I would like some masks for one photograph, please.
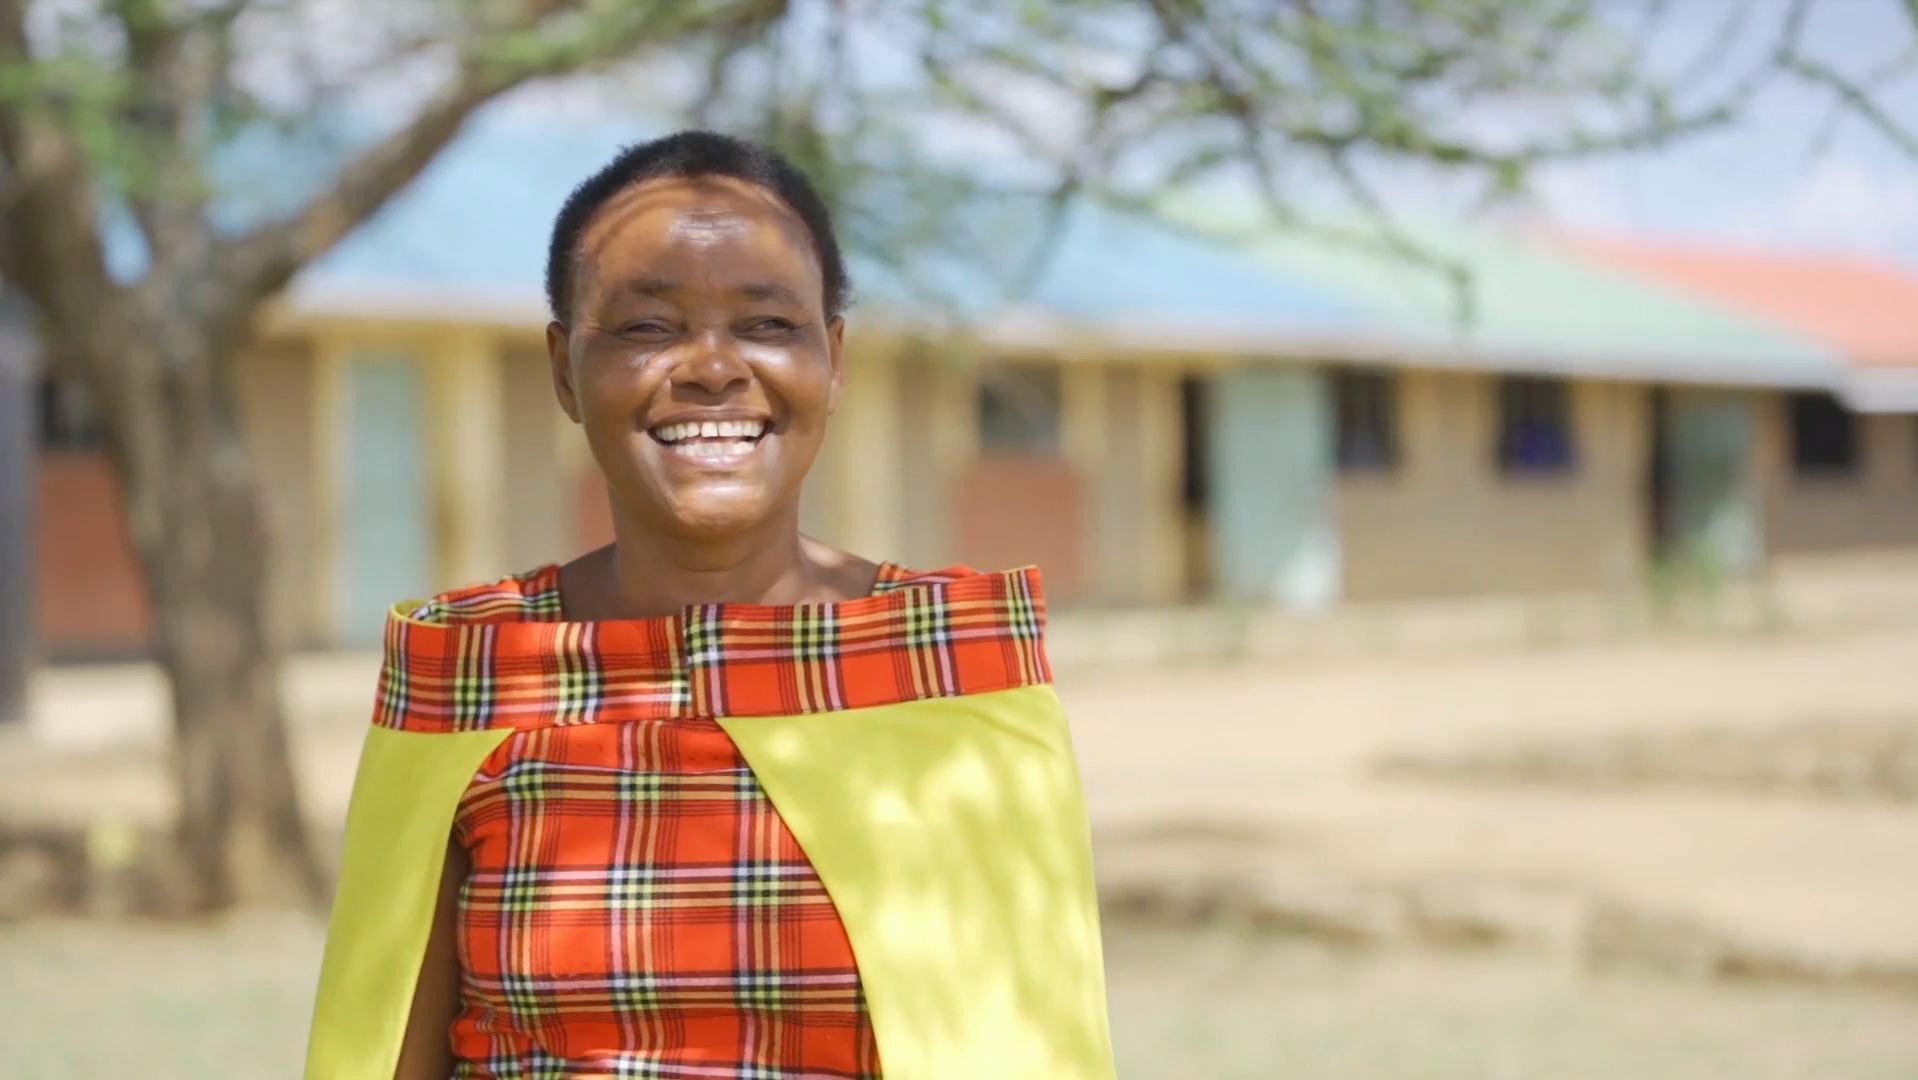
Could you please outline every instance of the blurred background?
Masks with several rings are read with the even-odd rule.
[[[1312,1080],[1918,1078],[1918,82],[1918,8],[1909,0],[497,0],[0,0],[0,1075],[27,1080],[297,1076],[329,877],[390,603],[570,557],[610,539],[603,490],[547,386],[541,275],[550,220],[569,189],[628,143],[698,123],[773,141],[813,173],[834,206],[854,268],[846,401],[806,493],[811,533],[913,567],[1039,565],[1092,813],[1123,1076]]]

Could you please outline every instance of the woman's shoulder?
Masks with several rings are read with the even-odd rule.
[[[525,572],[487,583],[467,585],[437,595],[415,606],[409,616],[415,620],[446,625],[539,621],[560,621],[563,617],[560,587],[560,567],[556,564],[547,564]]]

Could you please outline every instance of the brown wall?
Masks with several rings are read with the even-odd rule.
[[[1083,484],[1070,465],[1057,458],[994,456],[979,459],[959,481],[956,508],[961,562],[978,570],[999,570],[1034,564],[1040,568],[1049,599],[1071,600],[1079,593],[1085,570],[1082,518]]]
[[[1632,588],[1645,565],[1648,529],[1643,499],[1648,445],[1646,398],[1642,387],[1594,382],[1576,382],[1571,393],[1577,464],[1571,472],[1554,476],[1506,477],[1496,467],[1497,390],[1495,378],[1478,374],[1406,370],[1398,380],[1400,456],[1396,470],[1383,475],[1343,474],[1336,490],[1344,554],[1345,596],[1349,599]]]
[[[1866,415],[1858,417],[1859,468],[1849,476],[1795,476],[1792,466],[1787,398],[1774,394],[1760,413],[1767,483],[1766,524],[1770,551],[1779,556],[1857,554],[1918,548],[1918,417],[1907,415]]]
[[[52,655],[115,655],[141,653],[148,647],[150,624],[144,589],[126,531],[118,489],[103,453],[57,452],[39,456],[34,529],[37,627],[41,645]],[[305,644],[301,629],[310,625],[313,512],[310,460],[313,443],[311,357],[303,347],[263,348],[237,366],[236,385],[243,434],[265,504],[272,544],[270,603],[278,633],[291,644]]]
[[[50,453],[38,457],[34,527],[36,630],[41,648],[53,656],[117,654],[143,651],[148,641],[149,615],[137,565],[129,545],[118,489],[103,453]]]

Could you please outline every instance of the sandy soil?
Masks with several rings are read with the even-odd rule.
[[[1617,1080],[1628,1076],[1667,1080],[1910,1080],[1918,1071],[1918,1003],[1864,992],[1690,985],[1645,978],[1584,979],[1515,958],[1401,954],[1354,957],[1295,942],[1251,941],[1229,935],[1176,935],[1114,927],[1108,930],[1112,1013],[1122,1076],[1132,1080]],[[253,918],[209,928],[142,928],[52,923],[0,930],[0,1075],[23,1080],[205,1080],[209,1077],[284,1080],[297,1078],[319,942],[318,927],[305,919]]]
[[[1248,665],[1123,674],[1068,671],[1060,682],[1074,721],[1094,822],[1106,831],[1103,864],[1136,880],[1158,860],[1119,841],[1173,822],[1255,836],[1204,864],[1207,874],[1231,871],[1264,850],[1271,859],[1368,880],[1459,878],[1550,884],[1694,921],[1783,956],[1918,968],[1918,808],[1911,803],[1850,801],[1664,787],[1623,791],[1423,783],[1382,774],[1377,762],[1391,754],[1453,750],[1542,735],[1568,740],[1706,727],[1721,731],[1871,719],[1918,721],[1918,627],[1851,634],[1730,640],[1649,641],[1548,652],[1262,668]],[[1191,845],[1155,843],[1151,851],[1180,854],[1193,874]]]
[[[1376,766],[1390,754],[1466,752],[1518,738],[1614,739],[1624,734],[1918,721],[1918,623],[1809,636],[1655,639],[1529,652],[1061,672],[1060,688],[1072,717],[1103,869],[1130,889],[1224,875],[1254,892],[1299,873],[1378,884],[1463,879],[1555,888],[1697,923],[1769,953],[1828,965],[1918,967],[1918,804],[1844,800],[1665,786],[1642,790],[1438,783],[1390,775]],[[152,688],[150,673],[59,674],[54,729],[0,748],[0,820],[164,820],[170,805],[154,733],[113,733]],[[306,797],[323,830],[337,827],[348,791],[373,670],[367,658],[327,657],[305,661],[290,675]],[[1171,824],[1242,838],[1224,846],[1135,839]]]
[[[1377,764],[1390,755],[1467,754],[1542,736],[1563,747],[1639,734],[1766,731],[1918,719],[1918,627],[1875,627],[1840,635],[1588,645],[1562,651],[1062,673],[1109,897],[1222,888],[1243,902],[1221,922],[1178,930],[1115,916],[1107,930],[1115,1033],[1125,1077],[1318,1080],[1591,1079],[1908,1080],[1918,1075],[1918,996],[1845,984],[1685,978],[1579,963],[1580,948],[1488,952],[1328,949],[1323,927],[1361,925],[1409,894],[1480,906],[1475,918],[1592,927],[1591,906],[1564,908],[1566,898],[1600,898],[1744,943],[1750,955],[1809,957],[1827,966],[1918,963],[1918,804],[1738,790],[1438,781],[1391,775]],[[320,937],[311,920],[255,916],[208,928],[42,921],[0,926],[0,1076],[33,1080],[295,1078]],[[149,722],[150,673],[62,673],[60,727],[0,745],[0,820],[159,821],[169,811],[162,757]],[[304,662],[291,676],[302,770],[315,820],[330,828],[345,804],[371,672],[365,658],[331,657]]]

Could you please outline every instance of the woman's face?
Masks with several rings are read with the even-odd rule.
[[[575,264],[570,325],[548,327],[548,346],[558,398],[567,415],[580,425],[614,496],[615,514],[681,539],[712,541],[742,534],[796,511],[800,486],[820,447],[828,416],[838,405],[843,323],[825,312],[821,272],[806,227],[780,198],[756,186],[723,178],[653,180],[626,190],[601,208],[582,233]]]

